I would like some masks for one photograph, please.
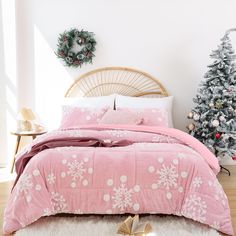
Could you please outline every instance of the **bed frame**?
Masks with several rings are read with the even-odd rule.
[[[147,73],[134,69],[123,67],[106,67],[104,68],[100,68],[89,72],[82,75],[70,86],[65,95],[65,97],[81,97],[104,96],[109,95],[115,93],[128,96],[143,97],[159,97],[168,96],[167,92],[163,85],[156,79]]]

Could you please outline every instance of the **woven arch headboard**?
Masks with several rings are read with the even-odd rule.
[[[144,72],[134,69],[123,67],[106,67],[91,71],[79,77],[70,87],[67,91],[65,95],[67,97],[74,97],[81,96],[79,97],[102,96],[109,95],[115,93],[128,96],[168,96],[168,93],[160,82],[150,75]]]

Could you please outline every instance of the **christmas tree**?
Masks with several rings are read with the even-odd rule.
[[[225,155],[229,156],[231,158],[235,158],[236,152],[236,65],[235,61],[236,57],[229,36],[230,32],[236,31],[236,29],[232,29],[227,31],[225,35],[221,40],[222,41],[217,50],[215,50],[211,53],[210,57],[214,60],[212,64],[208,66],[209,69],[205,75],[204,80],[200,83],[198,91],[196,96],[193,100],[196,105],[188,115],[188,119],[193,119],[193,123],[189,124],[188,127],[189,133],[192,135],[204,144],[219,158]]]

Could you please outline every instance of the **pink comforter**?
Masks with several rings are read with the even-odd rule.
[[[230,213],[227,198],[215,175],[219,170],[218,161],[207,148],[191,136],[178,130],[158,127],[134,126],[108,126],[104,125],[96,126],[92,125],[78,129],[54,131],[38,137],[17,156],[17,163],[21,163],[24,156],[30,153],[33,146],[40,142],[61,138],[72,137],[93,137],[107,142],[125,140],[133,144],[122,147],[84,147],[62,146],[46,149],[37,153],[30,159],[13,190],[4,213],[4,222],[3,229],[5,235],[28,225],[41,217],[60,213],[93,214],[152,213],[173,214],[190,218],[210,226],[229,235],[233,235]]]

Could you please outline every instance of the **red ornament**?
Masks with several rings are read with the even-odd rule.
[[[215,136],[216,139],[220,139],[221,135],[220,133],[216,133]]]
[[[236,160],[236,156],[233,156],[232,158],[235,162]]]

